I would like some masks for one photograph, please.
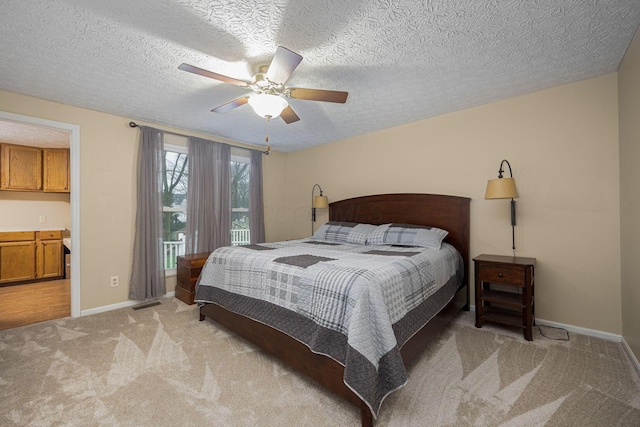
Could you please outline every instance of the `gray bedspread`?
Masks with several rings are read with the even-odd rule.
[[[342,244],[305,239],[276,243],[220,248],[211,254],[199,278],[195,298],[198,303],[216,303],[229,310],[270,325],[304,343],[314,352],[328,356],[345,366],[344,383],[369,406],[376,417],[381,403],[388,394],[406,384],[407,375],[399,350],[405,342],[451,300],[463,282],[463,257],[451,246],[445,243],[440,250],[407,247]]]

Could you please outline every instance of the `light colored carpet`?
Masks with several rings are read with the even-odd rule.
[[[197,310],[174,299],[164,299],[161,305],[136,311],[128,308],[76,319],[62,319],[0,332],[0,425],[5,426],[298,426],[359,426],[359,411],[210,321],[199,322]],[[491,326],[475,329],[472,313],[462,313],[410,370],[409,385],[384,401],[377,426],[640,426],[640,381],[620,344],[570,333],[570,341],[553,341],[540,336],[537,330],[533,342],[525,342],[521,333]]]

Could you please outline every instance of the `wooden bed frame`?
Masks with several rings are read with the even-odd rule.
[[[458,249],[462,255],[465,267],[464,283],[453,300],[401,348],[401,354],[406,367],[412,363],[430,343],[436,339],[441,331],[461,309],[469,310],[469,259],[470,199],[462,197],[426,194],[387,194],[353,198],[331,203],[329,209],[329,220],[375,224],[402,223],[434,226],[449,231],[446,241]],[[360,408],[363,427],[373,426],[373,417],[367,405],[343,383],[344,367],[332,359],[312,352],[307,346],[277,330],[248,318],[231,312],[215,304],[208,304],[200,308],[200,321],[208,317],[240,336],[255,344],[306,376],[314,380],[336,394],[348,400]]]

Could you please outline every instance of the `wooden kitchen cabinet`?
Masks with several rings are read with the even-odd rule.
[[[24,242],[6,242],[0,243],[0,284],[36,279],[36,246],[34,241],[26,241]]]
[[[37,233],[37,263],[36,276],[38,279],[53,278],[60,278],[63,274],[63,259],[62,236],[61,231],[42,231]]]
[[[38,191],[42,190],[42,150],[38,148],[6,144],[0,145],[0,189],[6,190],[23,191]]]
[[[31,280],[35,279],[36,271],[36,245],[34,232],[18,231],[14,232],[6,232],[0,233],[0,284],[18,281]]]
[[[7,144],[0,144],[0,190],[21,191],[33,191],[66,193],[70,192],[70,149],[47,149]]]
[[[32,280],[49,279],[56,279],[63,276],[63,267],[62,258],[63,254],[62,243],[62,231],[54,231],[22,232],[0,232],[0,285],[4,285]]]
[[[43,190],[46,192],[69,192],[69,171],[70,151],[67,149],[42,149],[43,161]]]

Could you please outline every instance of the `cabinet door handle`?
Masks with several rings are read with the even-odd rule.
[[[498,277],[502,278],[503,276],[503,274],[502,273],[498,273]]]

